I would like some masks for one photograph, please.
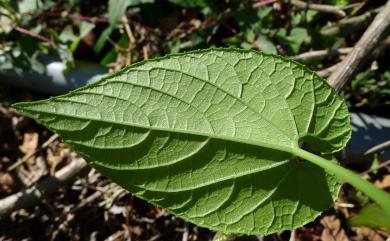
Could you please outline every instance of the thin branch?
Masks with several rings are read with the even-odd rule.
[[[189,233],[189,224],[186,222],[185,221],[184,228],[184,229],[182,237],[182,241],[188,241]]]
[[[235,235],[228,235],[221,232],[218,232],[214,235],[213,240],[214,241],[233,241],[237,238],[236,237]]]
[[[129,40],[131,44],[135,44],[136,42],[136,40],[132,31],[129,25],[129,21],[127,17],[128,16],[124,16],[121,20],[121,21],[125,28],[125,30],[128,36]]]
[[[334,203],[335,207],[346,208],[354,208],[355,206],[355,205],[351,203],[336,202]]]
[[[340,48],[336,49],[331,49],[312,51],[306,52],[292,57],[292,59],[300,61],[305,63],[309,63],[315,61],[321,60],[325,58],[332,57],[349,54],[352,50],[354,48]]]
[[[50,39],[36,33],[30,31],[24,28],[20,27],[15,27],[15,30],[21,33],[32,37],[40,40],[46,42],[51,45],[54,45],[54,42]]]
[[[318,75],[324,78],[326,78],[332,74],[332,72],[333,72],[339,67],[337,66],[341,63],[337,63],[337,64],[331,66],[327,68],[317,71],[316,72]]]
[[[296,0],[292,0],[291,3],[292,4],[299,8],[303,9],[307,9],[318,10],[316,11],[332,14],[341,17],[345,17],[346,15],[345,13],[340,7],[329,5],[320,4],[310,3],[304,1]]]
[[[323,58],[328,57],[327,52],[330,52],[326,50],[320,50],[318,51],[314,51],[308,52],[292,57],[293,59],[298,60],[305,63],[310,63],[316,60],[320,60]],[[378,58],[386,52],[386,49],[390,47],[390,36],[388,36],[388,37],[380,42],[375,48],[372,52],[371,57],[372,55],[372,59],[376,59]],[[329,77],[338,67],[341,63],[337,63],[333,65],[324,69],[316,71],[317,74],[322,77],[325,78]],[[337,54],[347,54],[348,52],[352,52],[353,48],[342,48],[337,50],[339,53]],[[332,57],[332,54],[328,55]]]
[[[296,235],[296,230],[292,230],[291,232],[289,241],[296,241],[296,237],[295,239]]]
[[[290,3],[295,6],[302,9],[309,9],[318,10],[316,11],[332,14],[341,17],[345,17],[346,15],[344,11],[343,11],[341,7],[332,6],[332,5],[317,4],[304,2],[305,1],[296,0],[288,1],[290,0],[285,0],[286,3]],[[252,4],[252,8],[262,7],[263,6],[277,2],[277,0],[262,0]]]
[[[148,48],[145,44],[142,49],[143,51],[143,55],[145,60],[148,59],[149,59],[149,55]]]
[[[44,143],[43,143],[41,147],[37,149],[33,152],[24,156],[22,159],[13,164],[9,167],[8,166],[7,171],[11,171],[18,167],[35,155],[39,152],[43,150],[49,146],[52,143],[59,138],[59,136],[58,134],[54,134]]]
[[[88,22],[93,23],[108,23],[109,21],[109,19],[104,17],[91,17],[79,15],[77,15],[68,14],[64,17],[68,17],[70,19],[75,20],[79,20]],[[41,14],[40,15],[40,16],[47,17],[63,17],[62,13],[54,12],[45,12]]]
[[[390,26],[390,1],[388,1],[382,11],[379,13],[355,46],[353,50],[331,75],[328,79],[328,83],[338,90],[342,89],[345,84],[352,79],[354,75],[364,63],[377,45],[383,36],[385,32]]]
[[[387,166],[390,165],[390,160],[388,160],[384,162],[373,168],[360,173],[361,176],[362,174],[362,176],[370,173],[379,169]]]
[[[256,8],[264,6],[270,4],[274,3],[278,0],[262,0],[257,2],[256,2],[252,4],[252,8]]]
[[[335,24],[324,26],[320,31],[321,34],[324,35],[334,36],[337,35],[347,36],[351,34],[359,31],[368,27],[369,25],[375,17],[383,8],[384,7],[380,7],[380,8],[375,9],[365,12],[364,14],[344,19]]]
[[[388,148],[390,148],[390,140],[385,142],[384,142],[373,147],[368,150],[364,153],[364,155],[368,155],[383,151],[384,150]]]
[[[20,192],[11,195],[7,197],[0,200],[0,220],[8,215],[12,212],[19,209],[28,207],[36,204],[40,202],[44,195],[51,193],[57,190],[63,185],[68,182],[72,181],[75,177],[79,175],[88,169],[86,162],[80,158],[74,158],[71,163],[56,172],[54,176],[46,178],[40,181],[30,188]]]

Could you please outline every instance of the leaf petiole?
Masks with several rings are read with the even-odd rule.
[[[351,185],[365,194],[379,205],[386,211],[389,216],[390,214],[390,195],[381,189],[377,188],[371,183],[362,178],[358,175],[351,171],[325,159],[321,157],[299,148],[295,148],[292,150],[293,154],[294,154],[323,168],[330,173],[335,175],[344,181],[348,182]]]

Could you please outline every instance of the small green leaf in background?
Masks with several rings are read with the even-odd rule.
[[[376,205],[367,205],[362,209],[358,215],[350,219],[348,223],[352,226],[366,226],[374,228],[385,228],[389,230],[390,230],[390,218],[384,210],[380,207]]]
[[[318,11],[310,9],[308,9],[304,11],[300,10],[296,10],[292,12],[291,21],[292,26],[297,26],[305,23],[309,23],[313,21],[315,17],[318,13]]]
[[[384,78],[388,81],[390,81],[390,71],[388,70],[386,71],[385,71],[383,75],[384,75]]]
[[[110,23],[110,25],[102,32],[97,41],[95,45],[94,50],[96,53],[100,53],[107,41],[107,40],[123,16],[125,16],[127,8],[132,6],[136,6],[142,4],[150,3],[154,3],[154,0],[109,0],[108,5],[108,16]]]
[[[102,65],[106,65],[115,61],[118,55],[118,54],[115,48],[112,48],[103,58],[100,63]],[[117,43],[116,43],[118,47],[125,48],[128,46],[129,39],[128,39],[127,35],[122,35]]]
[[[155,1],[153,0],[109,0],[108,5],[108,17],[110,21],[110,25],[113,26],[117,23],[120,22],[121,18],[125,15],[127,8],[127,7],[141,5],[139,4],[152,3]]]
[[[375,77],[374,79],[375,73],[376,72],[370,69],[368,69],[366,70],[361,72],[356,75],[355,79],[351,81],[351,86],[353,91],[357,91],[359,88],[366,92],[370,91],[370,87],[374,86],[376,82]]]
[[[95,24],[84,21],[81,21],[79,27],[80,32],[79,37],[79,38],[83,38],[91,31],[95,28]]]
[[[375,69],[370,68],[363,70],[359,73],[356,76],[351,82],[352,91],[352,95],[360,105],[368,105],[372,107],[386,106],[389,102],[390,92],[390,71],[384,72],[382,76],[377,73],[379,72]]]
[[[33,12],[42,8],[43,4],[41,0],[21,0],[23,1],[18,1],[18,9],[20,14],[28,13],[29,12]]]
[[[74,52],[76,50],[81,39],[85,37],[95,26],[94,24],[83,21],[81,21],[79,27],[79,34],[77,35],[75,34],[71,25],[66,26],[58,37],[61,42],[68,45],[70,53]]]
[[[37,102],[16,104],[15,108],[38,121],[57,133],[95,168],[134,194],[164,208],[168,211],[197,225],[230,234],[268,234],[299,227],[313,220],[324,210],[330,207],[339,194],[340,182],[336,177],[313,163],[300,161],[293,153],[299,152],[301,142],[308,142],[324,153],[331,153],[343,149],[350,136],[349,113],[344,102],[324,80],[302,65],[284,58],[255,51],[234,49],[208,49],[163,57],[131,65],[116,73],[108,76],[98,82],[73,91],[68,94]]]
[[[128,6],[130,7],[135,6],[137,6],[143,4],[151,4],[155,2],[155,0],[128,0],[129,2]]]
[[[13,28],[16,24],[13,20],[6,8],[6,4],[5,6],[0,5],[0,34],[7,34],[13,30]],[[3,5],[6,3],[2,3]]]
[[[169,2],[170,2],[184,8],[202,7],[206,7],[207,5],[207,1],[203,0],[169,0]]]
[[[59,36],[60,41],[64,43],[71,42],[75,41],[77,38],[73,31],[72,26],[69,25],[65,27]]]
[[[113,31],[113,28],[111,27],[107,27],[100,35],[94,47],[94,51],[97,53],[100,53],[104,46],[107,41],[107,40]]]
[[[125,15],[126,11],[127,8],[130,3],[130,0],[109,0],[108,5],[108,17],[110,21],[110,25],[113,26],[120,21],[123,16]]]
[[[269,39],[268,36],[264,35],[259,35],[255,42],[255,43],[259,50],[261,50],[267,53],[277,54],[277,50],[274,44],[273,44],[272,40]]]
[[[167,41],[165,44],[165,48],[167,52],[172,53],[176,53],[180,52],[181,44],[181,42],[179,38],[178,38],[176,39],[175,39],[171,41]]]
[[[129,0],[109,0],[108,5],[108,16],[110,23],[110,24],[100,35],[94,47],[94,51],[97,53],[100,53],[114,29],[119,22],[121,18],[125,15],[127,7],[128,7],[131,1]]]
[[[288,37],[291,42],[291,45],[290,45],[294,54],[296,54],[298,53],[301,46],[305,39],[307,38],[308,34],[306,29],[297,27],[298,28],[293,28],[291,32],[289,37]]]
[[[277,37],[279,41],[288,45],[293,53],[293,54],[297,54],[298,53],[301,46],[305,40],[308,36],[307,30],[303,28],[297,27],[292,29],[289,35],[287,35],[287,33],[285,29],[279,29],[278,34],[277,32]]]

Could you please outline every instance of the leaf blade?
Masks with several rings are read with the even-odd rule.
[[[313,141],[322,152],[333,152],[343,147],[350,136],[349,117],[346,106],[333,90],[320,78],[303,66],[280,57],[247,50],[225,49],[211,49],[170,56],[133,65],[92,85],[74,91],[69,94],[33,104],[17,104],[18,109],[38,120],[56,132],[96,168],[135,194],[165,208],[175,214],[197,224],[229,233],[266,234],[300,226],[311,220],[331,204],[338,192],[339,184],[335,178],[312,164],[299,162],[291,153],[291,148],[299,148],[299,142],[306,140]],[[321,198],[311,197],[310,192],[317,192]]]

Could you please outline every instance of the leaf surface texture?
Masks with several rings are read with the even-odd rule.
[[[312,220],[331,205],[337,196],[340,184],[336,178],[313,164],[300,160],[290,153],[303,142],[308,142],[324,153],[331,153],[343,148],[350,137],[349,114],[345,103],[326,82],[304,66],[281,57],[249,50],[227,49],[209,49],[164,57],[134,64],[93,84],[76,90],[68,94],[42,101],[18,104],[16,108],[56,132],[94,167],[134,194],[164,208],[176,215],[201,226],[228,233],[267,234],[301,226]]]

